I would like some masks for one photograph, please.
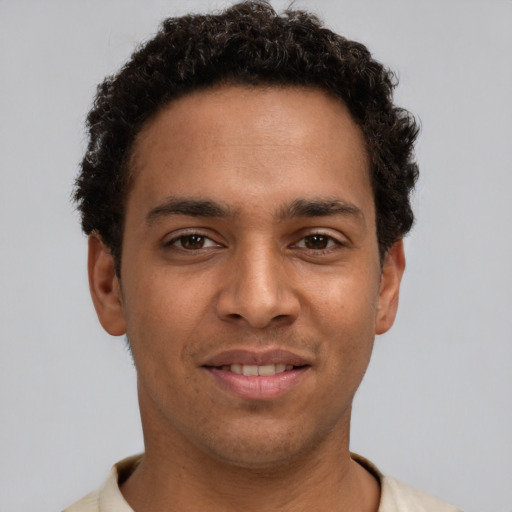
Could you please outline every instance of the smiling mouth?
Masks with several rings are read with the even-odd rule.
[[[225,392],[244,400],[271,401],[290,392],[306,379],[312,368],[312,361],[306,356],[302,356],[292,351],[280,348],[255,349],[237,348],[215,354],[202,363],[202,367],[213,379],[214,389],[218,386]]]
[[[280,363],[276,364],[256,365],[244,364],[236,364],[224,365],[217,367],[209,367],[220,370],[234,373],[234,374],[246,376],[260,376],[267,377],[301,368],[307,365],[296,366],[289,364],[284,364]]]

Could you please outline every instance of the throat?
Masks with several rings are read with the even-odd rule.
[[[131,507],[138,512],[145,512],[168,509],[171,502],[173,511],[207,510],[213,512],[260,512],[264,510],[278,510],[282,512],[309,512],[313,510],[327,510],[335,512],[378,512],[380,497],[380,484],[376,477],[362,466],[350,458],[344,462],[344,457],[340,453],[338,470],[332,471],[315,463],[301,464],[271,470],[238,468],[228,464],[203,464],[202,469],[193,471],[191,467],[176,467],[175,462],[168,469],[151,467],[148,461],[132,468],[133,474],[125,470],[119,474],[128,475],[128,480],[119,483],[122,494]]]

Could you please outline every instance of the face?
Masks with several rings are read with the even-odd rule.
[[[253,88],[225,86],[191,94],[170,104],[145,126],[135,143],[131,165],[134,181],[127,200],[120,283],[115,275],[111,256],[97,237],[91,236],[89,268],[92,294],[101,323],[112,335],[127,333],[138,373],[139,396],[147,449],[154,445],[165,445],[245,467],[261,467],[293,459],[348,440],[351,401],[368,365],[375,334],[386,331],[393,322],[404,263],[401,242],[392,247],[382,265],[379,260],[374,206],[363,136],[344,105],[320,91],[297,88]]]

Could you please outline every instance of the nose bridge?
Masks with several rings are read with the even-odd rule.
[[[255,236],[251,241],[247,241],[240,245],[235,252],[232,273],[219,301],[221,315],[233,318],[242,318],[252,326],[258,328],[262,328],[277,320],[293,320],[298,312],[298,300],[294,293],[289,274],[285,267],[285,261],[277,246],[273,242]]]
[[[261,302],[261,306],[271,307],[278,302],[279,290],[281,284],[279,276],[281,263],[278,258],[274,249],[268,245],[258,247],[246,252],[242,255],[239,269],[240,273],[240,278],[237,284],[238,288],[238,292],[243,300],[249,300],[255,307]]]

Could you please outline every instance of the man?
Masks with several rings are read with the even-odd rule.
[[[116,464],[103,488],[68,508],[68,512],[225,511],[245,510],[386,512],[397,511],[455,511],[452,507],[381,474],[370,462],[349,452],[350,406],[369,362],[375,335],[388,331],[394,321],[405,263],[402,239],[414,222],[408,197],[418,175],[412,153],[418,127],[408,113],[392,105],[393,76],[361,46],[324,29],[315,17],[299,11],[278,16],[265,2],[245,2],[216,15],[166,19],[159,33],[134,54],[121,71],[101,84],[88,121],[90,139],[75,194],[89,241],[89,278],[92,297],[101,324],[112,335],[126,334],[137,370],[139,399],[146,452]]]

